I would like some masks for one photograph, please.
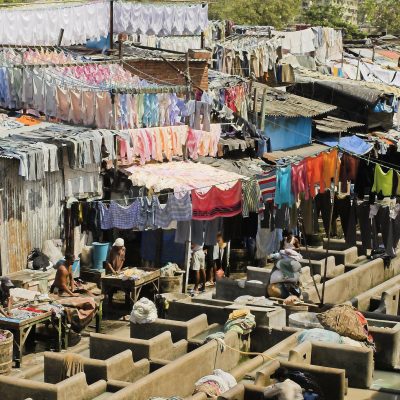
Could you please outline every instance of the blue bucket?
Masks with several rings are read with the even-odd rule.
[[[108,250],[109,252],[110,243],[107,243],[93,242],[93,250],[92,254],[93,262],[93,269],[95,269],[99,270],[103,269],[103,262],[107,260]]]
[[[75,278],[79,278],[80,276],[80,260],[79,258],[75,260],[72,266],[72,271],[74,279]]]

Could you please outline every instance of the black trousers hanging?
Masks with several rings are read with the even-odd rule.
[[[369,217],[370,209],[370,205],[368,201],[365,201],[357,205],[357,216],[360,229],[362,245],[362,254],[365,255],[368,249],[372,249],[372,236],[371,221]]]
[[[393,225],[393,221],[390,217],[390,211],[388,206],[381,206],[378,211],[375,217],[375,222],[376,232],[382,233],[382,237],[386,252],[390,257],[395,257],[394,246]]]
[[[346,196],[346,197],[342,199],[338,198],[335,199],[334,209],[333,214],[334,218],[340,217],[341,222],[345,238],[346,244],[350,246],[356,246],[356,239],[357,205],[355,199],[352,205],[351,201],[350,196]]]

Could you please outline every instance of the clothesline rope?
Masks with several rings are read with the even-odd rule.
[[[189,189],[186,189],[172,192],[164,193],[154,193],[150,196],[160,196],[167,195],[170,193],[175,195],[176,194],[184,194],[188,192],[197,191],[205,189],[210,189],[215,186],[224,185],[229,183],[248,180],[250,178],[240,178],[238,179],[234,179],[227,181],[216,183],[211,184],[206,186]],[[147,198],[149,196],[139,196],[135,197],[125,197],[116,199],[106,200],[100,200],[102,199],[94,200],[89,201],[91,202],[103,202],[101,203],[116,201],[114,202],[131,200],[133,201],[139,199]],[[85,200],[76,200],[79,202],[88,202]]]

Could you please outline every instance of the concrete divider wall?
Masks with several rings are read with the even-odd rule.
[[[396,275],[400,273],[400,257],[397,257],[392,260],[390,267],[384,267],[383,260],[379,259],[373,260],[350,271],[336,277],[326,282],[325,289],[325,302],[330,303],[337,304],[345,302],[351,299],[359,294],[368,290],[380,284]],[[310,288],[304,293],[307,293],[310,301],[318,302],[318,297],[315,288]],[[322,288],[322,283],[317,286],[321,294]]]
[[[164,397],[177,396],[185,397],[191,395],[194,389],[194,383],[202,377],[211,373],[214,369],[219,368],[229,372],[238,364],[240,357],[240,353],[229,348],[222,352],[219,344],[215,339],[199,348],[183,356],[134,383],[108,397],[109,400],[147,400],[151,397],[156,396]],[[237,333],[233,332],[228,332],[225,337],[225,343],[229,346],[235,349],[239,350],[240,342]]]

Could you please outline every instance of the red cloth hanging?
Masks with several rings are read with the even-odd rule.
[[[240,180],[230,189],[226,190],[222,190],[214,186],[205,194],[197,193],[194,189],[192,192],[192,196],[193,220],[212,220],[218,217],[231,217],[241,213],[242,211],[242,184]]]

